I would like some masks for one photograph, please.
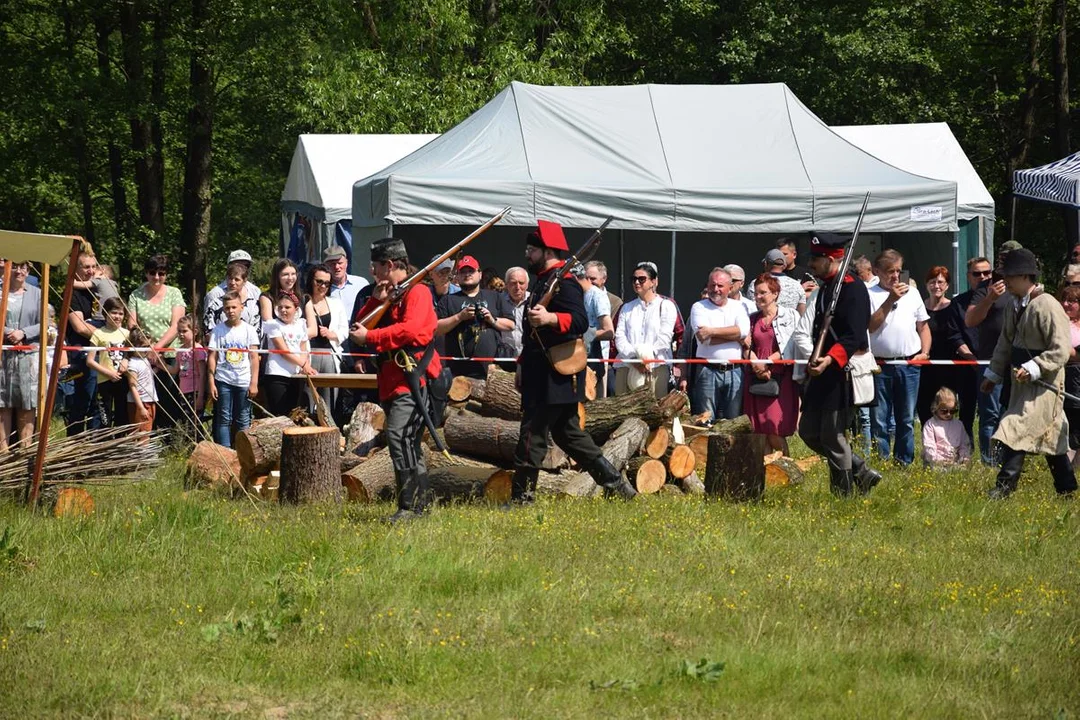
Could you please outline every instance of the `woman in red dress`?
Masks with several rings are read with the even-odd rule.
[[[799,409],[799,393],[792,376],[792,366],[761,363],[750,364],[744,388],[744,410],[751,422],[754,432],[767,435],[772,450],[781,450],[785,456],[789,452],[787,438],[796,432]],[[751,314],[750,360],[769,360],[792,359],[794,355],[792,336],[800,316],[795,310],[778,306],[779,282],[770,274],[763,274],[755,280],[755,302],[759,311]],[[771,391],[772,385],[777,390],[776,396]],[[758,392],[750,391],[757,384]]]

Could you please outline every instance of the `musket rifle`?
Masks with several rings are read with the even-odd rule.
[[[391,290],[386,299],[378,306],[356,321],[369,330],[374,329],[390,307],[400,301],[409,290],[423,281],[431,271],[448,259],[453,258],[459,253],[470,243],[493,226],[511,212],[511,207],[508,206],[501,211],[445,252],[438,256],[411,276]]]
[[[824,315],[820,333],[809,362],[812,366],[822,355],[825,343],[838,302],[842,285],[850,267],[854,255],[854,251],[865,215],[871,193],[867,191],[865,195],[861,210],[857,220],[853,234],[846,249],[834,281],[835,287],[827,309]]]

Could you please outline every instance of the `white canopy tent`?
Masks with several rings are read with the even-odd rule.
[[[954,239],[954,273],[953,290],[965,290],[965,274],[960,272],[969,258],[981,256],[993,257],[993,241],[996,213],[994,200],[946,122],[857,126],[832,126],[832,130],[862,150],[896,167],[922,176],[957,182],[957,206],[958,232]]]
[[[438,136],[433,134],[339,135],[304,134],[299,136],[281,198],[282,208],[282,254],[287,257],[291,245],[301,261],[319,259],[323,250],[337,239],[351,239],[352,191],[353,183],[403,158]]]
[[[358,259],[373,240],[400,226],[476,226],[509,204],[514,211],[501,225],[530,226],[540,217],[555,220],[570,228],[591,229],[612,214],[612,229],[653,232],[648,246],[656,246],[655,230],[671,238],[673,281],[675,233],[778,234],[853,228],[865,191],[873,192],[863,232],[956,232],[956,182],[924,178],[880,161],[835,134],[782,84],[695,86],[649,85],[618,87],[544,87],[514,82],[470,117],[417,152],[354,184],[352,217]]]
[[[1076,211],[1077,233],[1080,237],[1080,151],[1057,161],[1039,167],[1014,171],[1013,184],[1013,213],[1015,218],[1015,201],[1017,197],[1052,203],[1071,208]],[[1014,232],[1016,224],[1014,220],[1010,225]]]

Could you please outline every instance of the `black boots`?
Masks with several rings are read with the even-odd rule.
[[[419,517],[425,510],[430,500],[430,491],[427,473],[415,469],[400,471],[395,471],[399,510],[387,520],[392,524],[409,521]]]
[[[830,474],[830,490],[836,497],[848,497],[854,494],[855,486],[853,474],[852,470],[842,470],[831,465],[829,466]]]
[[[857,488],[861,494],[866,495],[876,486],[880,483],[882,477],[881,473],[869,467],[868,462],[854,455],[852,464],[854,481]]]
[[[518,505],[531,505],[534,501],[535,490],[539,473],[539,469],[519,468],[515,468],[512,480],[511,499],[509,504]]]
[[[998,473],[996,484],[988,493],[989,498],[995,500],[1005,499],[1016,490],[1023,467],[1026,454],[1025,452],[1015,450],[1004,445],[1000,445],[1001,466]]]
[[[616,497],[626,500],[633,499],[637,494],[636,490],[610,462],[601,454],[587,469],[597,483],[602,486],[606,497]]]

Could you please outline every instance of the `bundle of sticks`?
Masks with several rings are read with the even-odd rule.
[[[164,434],[157,431],[140,431],[133,425],[87,431],[72,437],[51,439],[44,460],[43,485],[102,484],[136,480],[151,476],[149,471],[159,464]],[[20,447],[0,457],[0,490],[20,490],[26,488],[32,475],[36,452],[35,444]]]

